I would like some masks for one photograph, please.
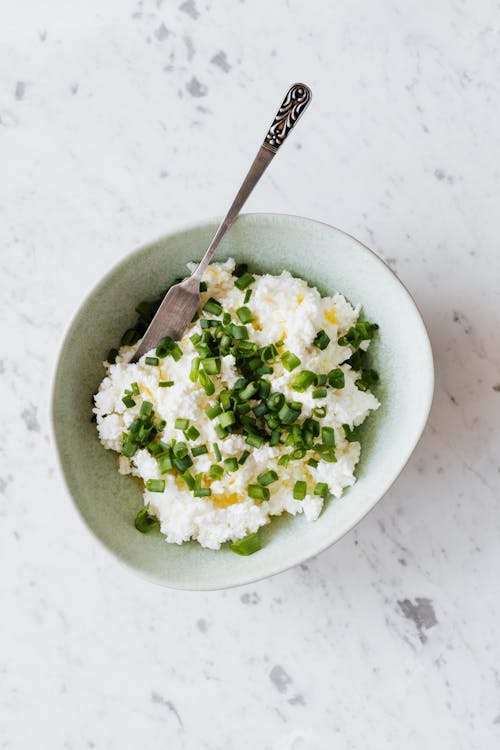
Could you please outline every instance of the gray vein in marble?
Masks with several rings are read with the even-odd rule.
[[[40,432],[41,428],[38,420],[37,413],[37,407],[31,402],[28,407],[24,409],[21,413],[21,417],[28,431],[35,432]]]
[[[223,72],[227,73],[231,70],[231,66],[228,61],[227,56],[225,52],[221,50],[211,58],[211,63],[215,65],[220,68]]]
[[[193,20],[197,20],[200,14],[197,9],[194,0],[185,0],[179,7],[180,10],[190,16]]]
[[[187,92],[193,97],[198,98],[206,96],[208,92],[208,87],[204,84],[200,82],[196,76],[193,76],[186,85]]]
[[[423,597],[417,597],[414,605],[408,598],[397,602],[405,618],[411,620],[416,626],[419,638],[422,643],[426,643],[427,637],[423,631],[431,628],[438,624],[432,602],[430,599]]]
[[[271,669],[269,674],[269,678],[275,687],[279,692],[283,694],[287,692],[289,687],[293,681],[291,677],[281,665],[277,664]]]

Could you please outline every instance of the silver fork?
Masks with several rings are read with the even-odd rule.
[[[199,285],[204,272],[224,236],[239,214],[244,204],[280,147],[310,102],[311,92],[307,86],[301,83],[295,83],[288,91],[249,170],[229,210],[217,230],[207,250],[195,271],[188,277],[168,290],[164,298],[130,361],[137,362],[139,358],[156,346],[162,337],[169,336],[174,340],[180,339],[194,316],[200,301]]]

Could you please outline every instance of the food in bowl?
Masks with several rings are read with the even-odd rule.
[[[144,485],[144,506],[135,519],[137,529],[144,532],[159,527],[167,542],[181,544],[193,539],[206,548],[218,549],[227,541],[236,553],[248,556],[262,547],[257,530],[284,512],[303,515],[311,522],[317,519],[329,494],[337,498],[356,481],[354,471],[362,449],[355,429],[381,404],[370,390],[379,377],[367,364],[367,349],[379,326],[359,319],[360,305],[354,307],[339,293],[323,298],[315,287],[283,270],[280,275],[254,274],[230,260],[209,265],[202,280],[199,312],[179,342],[166,337],[136,364],[128,362],[159,302],[140,304],[138,327],[125,332],[119,351],[114,350],[105,362],[106,374],[95,397],[95,413],[99,437],[104,447],[119,453],[118,471],[138,477]]]

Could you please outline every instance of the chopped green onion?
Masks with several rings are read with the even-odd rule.
[[[268,410],[267,404],[263,401],[258,404],[258,406],[254,407],[253,412],[256,417],[263,416]]]
[[[306,449],[302,447],[297,447],[291,452],[290,456],[291,460],[298,460],[303,459],[306,453]]]
[[[201,360],[201,364],[205,372],[209,374],[216,374],[220,373],[221,369],[221,361],[219,357],[211,357],[209,358],[205,358]]]
[[[235,283],[235,286],[242,291],[248,287],[255,279],[253,275],[247,272],[245,272],[239,277]]]
[[[241,465],[243,465],[246,461],[250,454],[250,452],[249,451],[245,449],[242,454],[238,462]]]
[[[122,401],[127,408],[131,408],[131,407],[135,406],[136,402],[134,400],[131,395],[127,395],[122,398]]]
[[[165,336],[159,341],[155,352],[157,357],[162,358],[166,357],[171,351],[174,343],[173,339],[169,336]]]
[[[140,394],[140,390],[138,385],[137,382],[133,382],[131,385],[131,389],[133,394],[135,395],[139,395]]]
[[[320,406],[322,407],[317,407],[313,409],[313,412],[316,417],[320,418],[324,418],[326,415],[327,411],[327,407],[325,406]]]
[[[193,495],[196,497],[206,497],[211,496],[212,493],[210,488],[198,488],[193,490]]]
[[[191,425],[185,432],[185,434],[186,438],[192,441],[196,440],[200,435],[200,433],[194,425]]]
[[[250,382],[239,394],[239,401],[247,401],[251,399],[257,392],[259,388],[255,382]]]
[[[245,263],[237,263],[235,267],[233,274],[234,276],[239,277],[243,275],[248,269],[248,265]]]
[[[213,443],[213,451],[216,457],[217,462],[218,461],[221,461],[222,456],[218,445],[217,443]]]
[[[299,374],[291,383],[291,388],[296,391],[300,392],[304,392],[311,384],[315,382],[316,377],[315,373],[309,370],[302,370]]]
[[[285,402],[285,398],[284,394],[276,392],[274,393],[268,398],[267,403],[268,408],[273,412],[278,411],[281,409]]]
[[[230,324],[230,332],[233,338],[237,340],[244,340],[248,339],[248,329],[243,325]]]
[[[209,478],[213,480],[220,480],[222,477],[224,473],[224,468],[216,464],[212,464],[209,469],[208,474]]]
[[[261,448],[264,442],[264,438],[260,435],[255,434],[253,433],[249,433],[246,438],[246,443],[256,448]]]
[[[339,367],[331,370],[328,374],[328,382],[331,387],[336,389],[340,389],[344,388],[345,382],[345,376],[343,371]]]
[[[201,336],[199,333],[195,333],[190,337],[190,341],[196,346],[199,342],[201,340]]]
[[[290,352],[284,352],[281,356],[282,363],[286,370],[291,371],[301,364],[301,360],[294,354]]]
[[[316,459],[312,458],[310,458],[307,462],[308,465],[314,468],[317,468],[319,464],[319,463]]]
[[[221,406],[218,404],[216,404],[206,409],[206,413],[208,417],[212,420],[220,414],[221,414],[222,410]]]
[[[322,444],[316,444],[314,447],[316,451],[320,456],[321,459],[328,462],[336,462],[336,457],[335,452],[333,446],[326,445]]]
[[[146,365],[157,366],[159,365],[159,359],[156,357],[146,357],[145,359],[145,363]]]
[[[219,424],[215,426],[215,432],[216,434],[219,439],[224,439],[227,435],[227,430],[221,425]]]
[[[251,555],[263,548],[257,533],[254,533],[234,542],[230,545],[230,549],[235,553],[244,556]]]
[[[245,293],[244,302],[245,306],[249,301],[250,299],[252,294],[252,290],[251,289],[247,289]]]
[[[128,329],[123,335],[120,342],[121,346],[133,346],[139,340],[140,336],[139,332],[135,329]]]
[[[285,403],[281,408],[278,413],[278,417],[283,424],[291,424],[296,421],[299,414],[299,412],[292,408],[289,403]]]
[[[345,437],[348,442],[359,442],[358,437],[356,431],[356,429],[351,429],[349,425],[347,424],[343,424],[342,426],[344,430]]]
[[[325,374],[317,374],[316,377],[316,386],[321,387],[326,385],[327,383],[327,375]]]
[[[283,454],[285,455],[281,456],[277,463],[277,465],[287,467],[290,461],[290,455],[288,454]]]
[[[335,447],[335,436],[334,429],[326,426],[321,428],[321,434],[324,445]]]
[[[171,349],[169,353],[173,357],[174,361],[179,361],[183,354],[182,350],[179,345],[175,342]]]
[[[224,459],[224,465],[227,471],[233,472],[237,471],[239,467],[238,464],[238,460],[234,457],[231,457]]]
[[[236,314],[241,322],[245,324],[250,322],[254,319],[252,313],[248,307],[243,306],[236,309]]]
[[[220,416],[219,423],[224,429],[236,423],[236,417],[233,411],[223,412]]]
[[[341,346],[345,346],[350,345],[352,348],[357,349],[362,341],[372,339],[379,326],[374,323],[370,323],[366,321],[359,321],[348,330],[346,334],[338,339],[338,344]]]
[[[295,483],[293,490],[293,495],[294,499],[299,500],[304,500],[307,490],[307,486],[305,481],[298,480]]]
[[[208,291],[207,290],[207,284],[205,281],[201,281],[199,287],[199,289],[200,293]]]
[[[198,377],[200,383],[204,389],[206,394],[210,396],[215,392],[215,387],[213,383],[208,375],[204,370],[200,370]]]
[[[190,379],[192,382],[196,382],[198,378],[199,366],[201,361],[200,357],[196,357],[191,361]]]
[[[270,382],[265,380],[261,380],[259,384],[259,389],[258,394],[260,398],[265,399],[269,396],[271,390],[271,386]]]
[[[179,458],[183,458],[188,455],[188,448],[185,442],[181,441],[177,441],[173,446],[173,451],[175,456]]]
[[[153,411],[153,407],[152,403],[148,401],[144,401],[141,406],[140,413],[141,417],[142,416],[150,417],[152,415]]]
[[[269,445],[272,447],[279,444],[280,442],[281,434],[279,430],[274,429],[271,433],[271,436],[269,441]]]
[[[106,361],[110,364],[114,364],[119,353],[117,349],[113,348],[111,348],[106,357]]]
[[[183,479],[190,490],[193,490],[195,487],[195,479],[191,473],[187,470],[181,473],[182,480]]]
[[[126,439],[123,443],[121,452],[125,457],[130,458],[135,454],[139,446],[134,442],[133,443],[130,439]]]
[[[330,342],[330,338],[322,328],[317,334],[312,343],[321,350],[325,350]]]
[[[134,524],[136,529],[142,533],[147,533],[153,529],[159,527],[160,523],[157,518],[150,514],[149,509],[149,504],[142,508],[137,514],[135,518]]]
[[[223,390],[219,395],[220,403],[222,407],[224,410],[228,410],[231,408],[232,400],[231,393],[227,390]]]
[[[267,486],[278,480],[278,474],[273,470],[269,470],[260,474],[257,478],[257,482],[262,486]]]
[[[247,488],[248,494],[250,498],[266,501],[270,500],[270,492],[268,488],[264,487],[259,484],[250,484]]]
[[[158,492],[162,493],[165,489],[165,480],[159,479],[148,479],[146,482],[146,490],[150,492]]]
[[[188,428],[189,424],[189,420],[187,419],[181,418],[177,418],[174,424],[174,428],[180,430],[185,430]]]
[[[192,448],[191,452],[193,457],[195,457],[208,453],[208,449],[206,445],[200,445]]]
[[[312,392],[312,398],[315,399],[325,398],[327,395],[327,390],[325,389],[317,389]]]
[[[379,380],[379,376],[377,372],[373,369],[363,369],[361,377],[355,383],[359,390],[365,391],[372,385],[376,384]]]
[[[211,297],[206,302],[202,309],[207,312],[214,315],[219,316],[221,315],[223,309],[221,304],[218,301]]]
[[[315,485],[314,489],[313,494],[324,498],[328,493],[328,484],[323,482],[319,482]]]
[[[174,456],[173,461],[174,465],[181,473],[186,471],[188,469],[193,465],[193,461],[189,455],[186,455],[183,457]]]
[[[174,381],[159,381],[158,385],[162,388],[172,387],[174,385]]]
[[[157,457],[157,462],[159,469],[160,473],[163,474],[172,471],[174,467],[171,456],[169,454],[165,454]]]

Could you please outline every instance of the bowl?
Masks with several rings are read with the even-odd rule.
[[[362,458],[356,470],[357,482],[339,500],[328,499],[318,521],[308,522],[301,516],[279,516],[261,530],[263,549],[250,557],[239,557],[226,547],[214,552],[193,542],[179,546],[167,543],[158,531],[145,535],[136,531],[133,520],[143,502],[139,482],[117,473],[117,454],[101,447],[91,416],[91,399],[104,375],[102,363],[108,351],[117,345],[124,330],[135,322],[134,306],[143,299],[155,297],[177,277],[186,275],[186,262],[201,257],[219,223],[215,220],[198,223],[138,249],[115,266],[86,298],[69,326],[58,360],[53,391],[53,427],[62,470],[72,499],[88,528],[111,553],[133,571],[159,584],[176,588],[199,590],[219,589],[251,582],[280,572],[321,552],[351,530],[384,495],[408,460],[425,426],[433,395],[433,365],[431,347],[421,316],[407,290],[380,258],[354,238],[331,226],[304,218],[275,214],[242,214],[228,234],[215,256],[219,261],[231,256],[258,272],[280,273],[283,268],[317,286],[322,294],[342,293],[353,303],[362,303],[364,317],[379,323],[380,331],[370,350],[381,380],[375,392],[382,405],[362,427]]]

